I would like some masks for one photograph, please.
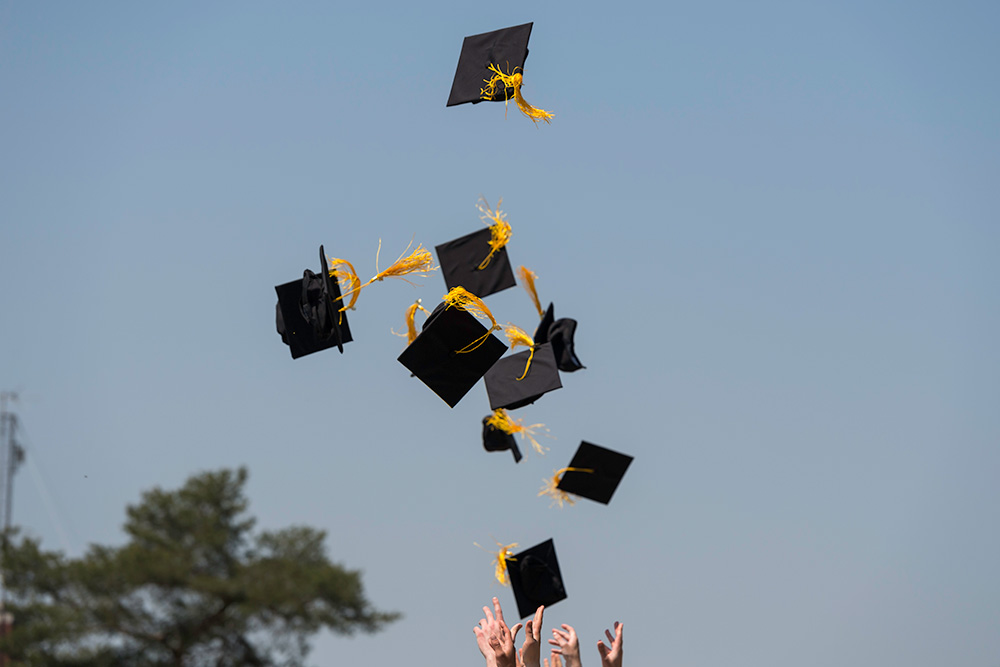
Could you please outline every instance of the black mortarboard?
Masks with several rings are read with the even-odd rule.
[[[454,407],[504,353],[506,346],[478,321],[474,315],[458,307],[449,307],[447,303],[441,302],[424,323],[420,335],[397,357],[399,361],[446,402],[450,407]]]
[[[607,505],[634,457],[583,441],[567,467],[578,469],[565,472],[557,488],[563,491],[587,498]],[[578,470],[590,470],[593,472],[582,472]]]
[[[568,318],[554,319],[554,304],[550,303],[535,332],[533,341],[538,344],[548,342],[552,344],[559,370],[565,372],[572,372],[585,368],[576,356],[574,348],[574,337],[577,325],[576,320]]]
[[[484,101],[482,92],[486,81],[491,78],[490,65],[496,65],[506,73],[512,73],[518,68],[522,69],[528,54],[528,43],[533,23],[524,24],[490,32],[465,37],[447,105],[452,106],[465,103],[477,103]],[[514,98],[514,92],[499,85],[490,101],[503,101]]]
[[[566,591],[561,576],[553,542],[551,539],[506,559],[507,571],[517,604],[520,618],[532,615],[540,605],[548,606],[567,598]]]
[[[449,290],[461,286],[481,298],[514,286],[516,282],[505,246],[493,251],[490,244],[492,233],[490,228],[486,228],[435,247],[436,253],[446,285]],[[491,258],[484,268],[480,269],[487,257]]]
[[[524,372],[531,350],[525,351],[510,355],[498,361],[485,373],[485,382],[491,409],[495,410],[500,408],[515,409],[533,403],[545,393],[562,387],[555,357],[551,344],[536,345],[526,376]]]
[[[483,431],[482,436],[484,449],[490,452],[511,450],[516,464],[521,461],[522,456],[513,434],[507,433],[500,429],[488,423],[492,415],[487,415],[483,420]]]
[[[340,312],[342,301],[338,282],[330,277],[323,245],[319,250],[322,270],[316,274],[306,268],[302,278],[275,287],[278,298],[276,310],[276,328],[283,341],[288,345],[293,359],[336,346],[343,354],[343,344],[352,341],[346,313]]]

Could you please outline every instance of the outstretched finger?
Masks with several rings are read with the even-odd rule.
[[[616,636],[615,641],[620,645],[623,640],[623,623],[617,622],[617,620],[615,624]]]
[[[540,639],[540,634],[543,622],[544,605],[537,607],[533,621],[534,621],[532,626],[534,633],[534,638],[536,641]]]
[[[615,638],[610,632],[610,631],[606,629],[605,632],[607,638],[609,642],[613,644],[615,640]]]
[[[495,613],[496,620],[500,621],[504,620],[501,606],[497,597],[494,597],[492,601]]]
[[[488,623],[492,623],[494,619],[492,613],[488,607],[484,606],[483,608],[485,619]]]
[[[523,627],[521,623],[517,623],[511,630],[511,636],[512,644],[516,639],[517,635],[521,628]]]

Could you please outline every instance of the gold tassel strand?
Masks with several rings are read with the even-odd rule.
[[[406,309],[405,319],[407,326],[407,333],[398,333],[393,330],[392,333],[399,336],[406,336],[408,340],[407,345],[411,344],[417,336],[414,320],[416,311],[420,310],[428,314],[430,313],[421,304],[421,300],[417,299],[414,304],[413,304]]]
[[[378,263],[381,246],[380,238],[376,258],[376,275],[366,283],[356,286],[350,293],[355,293],[377,281],[382,281],[386,278],[398,278],[412,285],[414,284],[402,276],[415,275],[421,277],[427,277],[427,272],[439,268],[433,266],[433,258],[430,252],[420,244],[408,255],[406,254],[412,246],[412,240],[394,263],[384,270],[378,272]]]
[[[488,68],[494,74],[489,78],[484,80],[486,86],[481,89],[481,98],[487,100],[492,100],[498,93],[497,87],[500,83],[504,86],[505,106],[510,101],[505,89],[512,88],[514,92],[514,99],[520,111],[535,123],[542,121],[549,123],[554,114],[532,106],[523,97],[520,91],[523,84],[521,68],[517,66],[513,73],[505,73],[495,64],[490,64]]]
[[[482,214],[481,218],[484,222],[488,220],[493,222],[489,227],[491,232],[490,247],[490,252],[477,268],[483,270],[488,267],[494,254],[508,243],[512,234],[511,226],[500,208],[502,204],[502,197],[498,202],[498,209],[494,212],[490,207],[488,202],[481,196],[477,207]]]
[[[500,542],[496,542],[497,546],[501,548],[495,552],[490,552],[495,554],[495,578],[500,584],[505,586],[509,585],[509,580],[506,562],[507,559],[516,560],[513,556],[511,549],[518,547],[518,543],[512,543],[504,546]],[[489,551],[477,543],[473,543],[480,548]]]
[[[523,439],[528,439],[537,453],[544,456],[547,449],[540,444],[534,436],[534,432],[539,429],[545,426],[541,423],[529,425],[524,425],[523,420],[511,418],[509,414],[505,409],[501,408],[496,410],[487,420],[487,424],[508,434],[520,434]]]
[[[484,343],[492,332],[502,328],[496,321],[489,309],[481,299],[461,286],[457,286],[449,291],[443,298],[449,307],[455,307],[466,311],[479,319],[488,319],[491,323],[490,329],[482,336],[463,348],[455,352],[460,353],[467,353],[476,349]]]
[[[511,350],[520,345],[527,346],[530,350],[528,359],[523,373],[517,380],[523,380],[526,376],[530,367],[535,349],[535,344],[532,338],[528,334],[518,327],[508,323],[508,326],[503,330],[510,343]]]
[[[527,291],[538,313],[540,318],[544,317],[544,312],[541,306],[539,298],[536,290],[535,283],[538,277],[534,272],[522,265],[518,268],[518,276],[524,289]]]
[[[558,504],[561,509],[564,504],[574,505],[576,501],[571,495],[558,488],[558,485],[561,481],[561,476],[565,473],[571,471],[589,473],[593,473],[594,469],[586,469],[569,467],[556,470],[551,478],[543,479],[544,485],[537,495],[540,496],[546,495],[550,496],[553,500],[549,507]]]
[[[344,259],[336,258],[329,258],[330,265],[329,276],[338,280],[342,290],[348,290],[342,294],[351,294],[352,296],[349,304],[340,308],[341,313],[346,310],[354,310],[355,305],[358,298],[361,282],[352,263]],[[335,268],[339,266],[346,267],[341,269]],[[343,295],[339,299],[343,301]]]

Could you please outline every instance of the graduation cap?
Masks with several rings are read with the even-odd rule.
[[[511,227],[499,206],[503,203],[501,199],[495,212],[482,197],[477,205],[482,214],[481,219],[492,223],[488,228],[474,232],[440,245],[435,248],[445,282],[448,289],[460,286],[482,298],[516,285],[506,248],[511,235]]]
[[[542,120],[548,123],[553,115],[526,102],[520,92],[524,63],[528,54],[528,44],[533,22],[467,37],[463,43],[447,106],[486,101],[507,101],[514,99],[520,110],[534,122]]]
[[[560,472],[565,471],[558,483],[554,484],[555,488],[564,493],[572,493],[607,505],[633,459],[633,457],[590,443],[583,441],[567,467],[561,471],[557,471],[554,481],[558,478]]]
[[[491,333],[498,327],[481,300],[459,287],[447,293],[444,301],[429,315],[417,337],[398,357],[399,361],[445,401],[450,407],[454,407],[504,353],[507,347]],[[480,323],[476,316],[488,316],[494,328],[488,329]]]
[[[513,409],[533,403],[545,393],[562,387],[559,375],[556,358],[551,344],[537,344],[520,329],[512,325],[504,329],[512,348],[521,345],[528,346],[529,350],[510,355],[497,362],[485,375],[485,382],[491,409],[496,410],[500,408]]]
[[[534,272],[522,265],[518,269],[518,275],[524,288],[530,297],[540,317],[540,321],[535,331],[534,338],[535,343],[542,343],[551,342],[556,356],[559,370],[565,372],[572,372],[585,368],[576,356],[574,348],[574,337],[577,325],[576,320],[565,318],[555,321],[554,312],[554,305],[550,303],[546,312],[542,310],[535,285],[535,281],[538,277]]]
[[[567,598],[556,555],[553,541],[551,539],[514,555],[506,558],[507,573],[513,590],[521,619],[534,614],[539,605],[549,606]]]
[[[554,319],[554,304],[550,303],[535,332],[534,339],[536,343],[551,343],[557,362],[558,370],[565,372],[573,372],[585,368],[575,354],[574,339],[577,324],[576,320],[568,318]]]
[[[544,454],[547,448],[543,447],[537,440],[535,436],[536,431],[545,427],[541,423],[526,425],[523,420],[513,418],[503,409],[496,409],[493,413],[483,418],[483,438],[484,448],[488,451],[501,451],[512,448],[516,462],[520,461],[522,457],[514,442],[514,435],[518,434],[529,441],[533,449],[539,454]]]
[[[293,359],[336,346],[343,354],[343,344],[352,340],[346,314],[340,311],[342,297],[338,282],[332,279],[326,265],[327,261],[322,244],[319,249],[321,269],[318,274],[306,269],[302,278],[275,287],[278,299],[276,310],[276,328],[284,343],[288,345]]]
[[[492,415],[488,415],[482,419],[483,427],[482,437],[484,450],[490,452],[511,450],[516,464],[522,460],[522,455],[513,434],[505,431],[491,423]]]

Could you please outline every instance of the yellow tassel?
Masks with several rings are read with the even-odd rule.
[[[355,305],[358,298],[361,282],[352,263],[346,260],[337,258],[329,258],[330,268],[329,275],[338,280],[343,294],[351,294],[352,296],[349,304],[341,308],[340,312],[347,310],[354,310]],[[347,268],[337,269],[336,266],[342,266]]]
[[[491,324],[490,329],[482,336],[463,348],[455,352],[460,353],[467,353],[476,349],[484,343],[492,332],[501,328],[488,308],[481,299],[461,286],[457,286],[449,291],[443,298],[449,307],[455,307],[466,311],[479,319],[488,319]]]
[[[528,293],[532,301],[535,306],[540,318],[544,317],[544,312],[541,306],[535,285],[535,281],[539,277],[534,272],[521,265],[518,270],[518,275],[524,288]]]
[[[405,316],[407,327],[407,333],[398,333],[393,330],[392,333],[399,336],[406,336],[408,339],[408,345],[412,343],[417,336],[414,320],[415,316],[415,313],[418,309],[428,314],[430,313],[421,304],[421,300],[417,299],[414,304],[413,304],[407,308]]]
[[[574,498],[564,491],[558,488],[558,485],[561,481],[561,476],[565,473],[570,471],[590,473],[594,473],[593,469],[587,469],[567,467],[555,471],[552,477],[547,479],[543,479],[544,484],[537,496],[549,495],[553,500],[549,507],[559,504],[560,509],[565,503],[572,506],[576,502]]]
[[[495,578],[500,584],[505,586],[509,585],[509,581],[506,562],[507,559],[516,560],[513,556],[511,549],[518,547],[518,543],[512,543],[504,546],[500,542],[496,542],[497,546],[501,548],[495,552]],[[477,543],[473,543],[480,548],[489,551]]]
[[[519,381],[524,379],[528,373],[535,349],[535,344],[532,338],[528,334],[518,327],[508,323],[508,326],[503,330],[508,339],[512,350],[519,345],[527,346],[530,350],[528,359],[523,373],[517,380]]]
[[[523,439],[528,439],[537,453],[543,456],[548,449],[540,444],[534,436],[534,432],[545,425],[541,424],[524,425],[523,420],[510,417],[506,410],[501,408],[496,410],[487,420],[487,424],[497,429],[509,434],[520,434]]]
[[[502,197],[498,202],[498,207],[495,212],[491,209],[485,199],[481,197],[477,207],[483,214],[481,218],[484,222],[490,220],[493,224],[490,225],[491,237],[489,244],[491,249],[489,254],[480,264],[477,268],[481,270],[485,269],[489,264],[494,254],[508,243],[512,235],[511,225],[506,221],[505,216],[499,207],[502,205]]]
[[[498,85],[504,86],[505,107],[509,101],[506,89],[512,88],[515,101],[521,111],[536,124],[539,120],[549,123],[554,114],[532,106],[522,96],[520,90],[523,83],[521,69],[516,67],[513,73],[509,72],[505,73],[496,64],[490,64],[488,68],[494,74],[489,78],[484,80],[486,86],[481,89],[481,98],[487,100],[491,100],[498,95]]]
[[[348,293],[355,294],[365,287],[377,281],[382,281],[386,278],[398,278],[412,285],[414,284],[402,276],[415,275],[421,277],[426,277],[428,271],[432,271],[438,268],[433,266],[433,258],[430,252],[419,244],[409,255],[405,254],[412,248],[412,241],[394,263],[384,270],[378,272],[378,264],[381,247],[381,240],[380,238],[376,258],[376,275],[366,283],[357,285]],[[353,304],[356,299],[351,299]]]
[[[396,261],[386,269],[377,273],[369,282],[381,281],[388,277],[394,277],[406,280],[401,276],[414,274],[420,277],[427,277],[427,271],[434,270],[438,267],[433,267],[433,258],[429,250],[423,248],[420,243],[408,256],[406,253],[412,245],[412,241]],[[380,240],[376,258],[376,270],[378,267],[378,255],[380,251],[381,244]]]

